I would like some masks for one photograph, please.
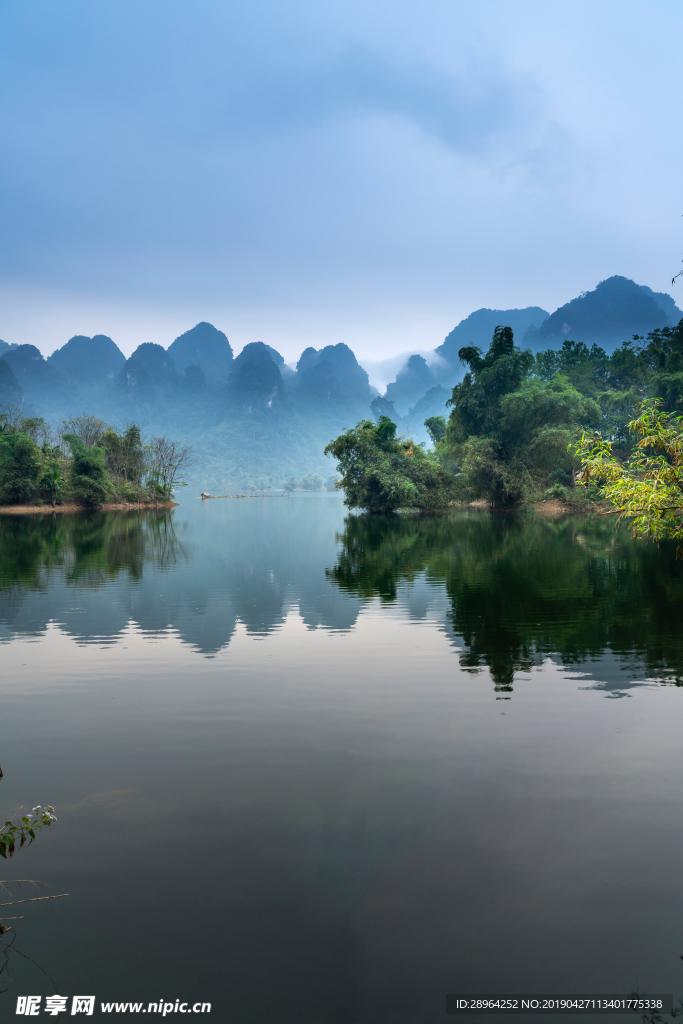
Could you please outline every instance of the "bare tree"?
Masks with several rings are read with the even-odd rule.
[[[92,415],[84,415],[71,418],[68,420],[62,420],[63,427],[62,431],[62,435],[69,433],[77,436],[83,443],[86,448],[94,447],[101,439],[102,435],[107,428],[107,424],[101,419]]]
[[[189,446],[169,439],[165,435],[160,437],[154,437],[149,445],[150,457],[150,472],[165,494],[170,495],[176,487],[183,485],[180,476],[195,463],[196,459]]]
[[[12,430],[19,430],[24,417],[24,413],[18,405],[8,403],[0,407],[0,424]]]
[[[13,431],[18,431],[26,434],[41,447],[47,445],[54,447],[60,444],[62,431],[39,416],[26,416],[24,411],[18,406],[11,404],[0,406],[0,425],[6,429]]]

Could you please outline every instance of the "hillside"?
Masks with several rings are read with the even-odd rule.
[[[614,276],[599,283],[593,291],[586,292],[562,306],[540,324],[528,329],[521,340],[523,344],[537,351],[550,347],[557,348],[567,339],[583,342],[590,346],[595,342],[609,352],[635,334],[642,335],[659,327],[674,326],[683,316],[671,296],[664,293],[656,293],[646,286],[640,286],[631,280],[621,276]]]
[[[468,345],[486,349],[495,326],[511,326],[521,344],[536,351],[560,348],[565,339],[597,343],[610,350],[623,339],[677,322],[682,314],[671,297],[617,275],[562,306],[550,315],[539,306],[504,310],[481,308],[462,320],[434,351],[434,359],[412,354],[380,397],[350,347],[344,344],[305,349],[293,370],[276,350],[263,342],[248,343],[235,358],[226,334],[204,321],[179,336],[168,347],[144,342],[127,359],[112,339],[104,335],[73,337],[46,360],[36,345],[0,343],[0,405],[20,406],[24,414],[39,415],[52,422],[92,412],[116,427],[136,420],[147,434],[164,434],[192,445],[199,459],[191,479],[193,488],[215,492],[253,486],[279,486],[285,479],[317,473],[326,479],[335,469],[322,453],[326,443],[361,419],[386,414],[418,442],[430,442],[423,420],[446,413],[452,387],[464,373],[457,352]]]

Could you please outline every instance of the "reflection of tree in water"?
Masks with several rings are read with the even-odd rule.
[[[51,516],[0,516],[0,590],[6,593],[16,587],[40,589],[46,586],[52,571],[57,568],[63,572],[68,582],[98,586],[126,572],[132,579],[141,580],[144,565],[149,562],[164,568],[173,565],[186,554],[175,532],[170,510],[95,512],[72,515],[62,514]]]
[[[627,533],[600,519],[550,521],[524,516],[506,517],[461,513],[442,516],[349,517],[339,539],[342,545],[336,566],[326,574],[341,590],[366,598],[377,596],[386,601],[395,601],[398,587],[410,583],[419,575],[446,588],[451,602],[450,616],[454,632],[462,637],[466,649],[460,661],[466,669],[489,668],[498,689],[511,689],[515,671],[525,671],[551,654],[558,654],[566,665],[600,658],[607,649],[622,659],[636,659],[643,674],[683,684],[683,648],[679,628],[683,611],[683,566],[670,546],[634,542]]]

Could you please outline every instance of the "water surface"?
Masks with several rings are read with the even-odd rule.
[[[210,1000],[215,1021],[370,1022],[443,1020],[447,991],[680,991],[683,947],[681,706],[683,570],[670,547],[638,544],[603,520],[541,521],[476,513],[431,517],[349,518],[337,495],[283,497],[184,503],[173,511],[0,518],[0,655],[2,662],[1,800],[7,813],[38,802],[57,805],[59,824],[5,866],[4,877],[40,878],[70,898],[29,906],[17,927],[16,945],[50,974],[62,994],[93,993],[101,1000]],[[54,991],[31,962],[12,957],[7,1007],[18,993]]]

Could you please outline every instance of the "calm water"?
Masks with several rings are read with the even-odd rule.
[[[59,824],[3,867],[3,877],[41,879],[70,897],[24,907],[15,945],[48,973],[62,995],[95,993],[99,1000],[210,1000],[214,1022],[444,1022],[446,992],[683,991],[683,758],[681,754],[683,566],[670,548],[636,544],[605,520],[549,522],[474,513],[442,517],[348,518],[337,495],[295,497],[184,502],[171,512],[0,519],[0,653],[2,667],[1,808],[54,803]],[[55,991],[33,963],[12,955],[4,1009],[13,1019],[15,995]]]

